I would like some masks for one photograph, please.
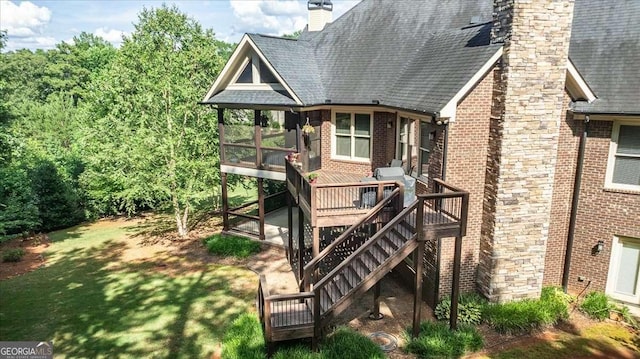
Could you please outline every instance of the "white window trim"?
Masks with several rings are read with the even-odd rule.
[[[359,162],[364,163],[371,163],[371,156],[373,153],[373,137],[374,139],[373,130],[373,112],[365,111],[344,110],[334,109],[331,113],[331,158],[335,160]],[[370,134],[369,139],[370,139],[369,158],[365,158],[350,156],[342,156],[336,154],[336,139],[337,135],[336,130],[336,113],[348,113],[351,117],[351,133],[350,135],[353,140],[354,136],[354,123],[356,114],[364,114],[369,115]],[[355,141],[351,141],[351,153],[355,153]]]
[[[613,182],[613,175],[618,144],[619,133],[621,125],[640,126],[638,123],[623,121],[615,121],[613,125],[611,138],[606,172],[605,181],[605,188],[610,189],[627,190],[636,191],[640,191],[640,186],[636,185],[622,184]]]

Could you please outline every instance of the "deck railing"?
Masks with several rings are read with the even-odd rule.
[[[275,297],[278,301],[289,301],[277,308],[294,322],[300,320],[300,304],[305,302],[306,308],[312,311],[312,321],[314,328],[314,338],[318,337],[322,326],[334,314],[345,308],[358,296],[370,288],[406,257],[419,247],[419,243],[438,236],[456,236],[454,263],[454,281],[451,288],[457,288],[459,282],[460,252],[462,238],[466,229],[469,193],[447,184],[440,180],[435,180],[439,193],[418,195],[416,201],[394,213],[395,217],[385,223],[337,263],[330,265],[332,258],[343,256],[338,251],[349,238],[360,229],[375,222],[374,218],[393,202],[402,193],[401,188],[396,188],[372,208],[370,213],[360,219],[329,245],[305,266],[299,294],[283,295]],[[261,289],[259,292],[258,305],[261,318],[272,318],[273,298]],[[273,327],[265,327],[265,333],[272,333]],[[346,282],[339,282],[339,274]],[[334,286],[338,290],[330,290],[329,286]],[[261,288],[266,286],[261,279]],[[458,295],[456,290],[454,297]]]
[[[309,337],[301,333],[296,333],[296,330],[302,331],[303,327],[312,327],[314,322],[312,315],[314,293],[310,292],[303,292],[294,294],[278,295],[270,295],[265,276],[261,274],[259,278],[258,294],[256,304],[265,336],[269,342],[274,338],[284,338]],[[306,332],[312,334],[312,329]]]
[[[230,209],[228,211],[230,228],[236,231],[244,233],[256,237],[260,235],[260,219],[258,215],[258,199]],[[265,212],[268,213],[281,207],[272,205],[270,204],[277,203],[281,204],[285,202],[286,191],[282,191],[271,195],[265,196]]]
[[[305,265],[302,278],[300,280],[301,286],[301,290],[310,290],[312,284],[321,280],[327,273],[331,271],[340,264],[336,259],[343,261],[348,257],[359,247],[372,237],[377,230],[383,226],[381,215],[382,211],[394,202],[401,194],[400,188],[396,188],[385,198],[372,209],[368,214],[355,224],[350,227],[309,262]],[[394,214],[399,213],[402,207],[398,205],[394,210]],[[354,241],[358,242],[356,246],[349,245]]]
[[[311,225],[316,226],[322,217],[339,216],[345,214],[366,214],[384,199],[388,198],[397,188],[401,193],[396,199],[401,209],[404,195],[404,184],[394,181],[382,181],[339,183],[311,183],[293,163],[286,162],[287,186],[291,193],[308,212]]]

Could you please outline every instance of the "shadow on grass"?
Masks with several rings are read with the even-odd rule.
[[[49,263],[46,267],[25,275],[0,282],[0,337],[7,341],[30,340],[54,340],[55,353],[71,357],[120,357],[143,358],[149,357],[192,358],[210,356],[221,339],[228,323],[251,307],[254,293],[241,283],[255,282],[255,275],[248,271],[231,267],[203,266],[196,270],[192,265],[188,270],[167,269],[148,262],[122,263],[118,261],[126,245],[120,242],[106,241],[95,247],[87,248],[77,247],[57,252],[58,259]],[[178,262],[170,266],[180,266]]]
[[[526,341],[519,340],[510,345],[511,348],[503,350],[492,350],[487,356],[491,358],[506,359],[515,359],[578,358],[640,358],[640,354],[637,344],[637,335],[627,332],[625,328],[612,324],[611,330],[606,330],[602,333],[592,332],[592,328],[597,327],[602,324],[597,324],[583,332],[568,323],[563,323],[558,327],[559,331],[557,335],[537,337]],[[616,336],[618,330],[624,331],[628,335]]]

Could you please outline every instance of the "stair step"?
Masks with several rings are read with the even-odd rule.
[[[388,255],[379,245],[375,244],[371,246],[370,245],[368,253],[376,260],[378,265],[382,263],[388,258]]]
[[[348,293],[353,287],[352,287],[344,276],[343,274],[338,274],[334,279],[334,281],[335,285],[338,290],[341,297]]]
[[[410,238],[416,231],[415,228],[404,220],[403,220],[398,223],[398,225],[393,229],[396,229],[402,236],[406,238]]]
[[[387,252],[390,253],[396,252],[399,248],[399,246],[391,240],[387,233],[387,235],[383,237],[381,241],[386,249],[387,248],[388,248]]]
[[[356,258],[351,265],[354,271],[361,280],[365,278],[370,272],[370,271],[365,265],[359,258]]]
[[[323,287],[320,291],[320,305],[321,313],[322,313],[326,312],[328,308],[332,305],[331,299],[328,294]]]
[[[392,242],[399,248],[403,246],[403,245],[407,240],[407,238],[403,236],[403,234],[399,232],[394,228],[393,228],[389,231],[388,235],[388,239]]]
[[[357,274],[359,273],[356,272],[352,266],[347,266],[344,271],[343,276],[347,281],[349,284],[351,288],[353,288],[362,281],[362,277]]]
[[[386,237],[382,237],[372,246],[378,251],[380,251],[385,258],[389,257],[395,250],[394,248],[390,247],[388,243],[390,243],[384,238]]]
[[[358,258],[364,265],[368,270],[367,275],[373,271],[380,263],[375,257],[368,252],[364,252],[362,256]]]
[[[337,301],[341,298],[341,296],[337,287],[334,282],[330,282],[327,286],[323,288],[328,295],[331,300],[331,304],[335,303]]]

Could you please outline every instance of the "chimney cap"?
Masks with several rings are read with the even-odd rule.
[[[319,9],[323,9],[327,10],[332,11],[333,7],[333,3],[329,0],[308,0],[308,10]]]

